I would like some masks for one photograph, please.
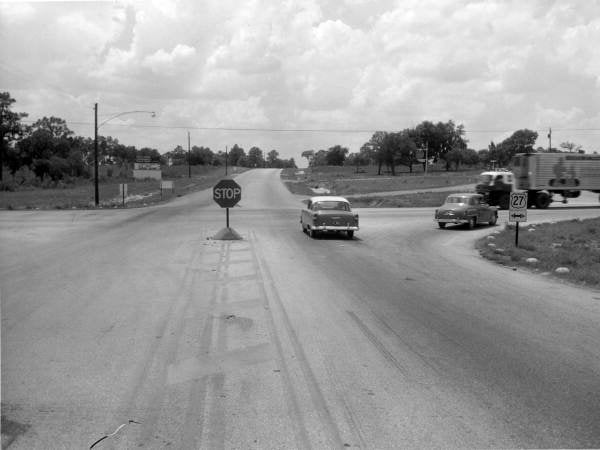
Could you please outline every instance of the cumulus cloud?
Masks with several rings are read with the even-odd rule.
[[[171,52],[167,52],[161,48],[152,54],[147,56],[142,60],[141,65],[150,69],[153,73],[158,74],[172,75],[179,71],[186,71],[186,63],[194,57],[195,53],[195,49],[186,45],[178,44],[173,48]]]
[[[212,0],[155,0],[148,2],[46,3],[0,4],[2,80],[26,112],[58,115],[77,122],[79,114],[90,114],[83,106],[99,100],[108,111],[145,106],[159,110],[160,121],[166,125],[212,124],[271,128],[402,129],[426,120],[454,120],[465,125],[472,146],[477,149],[505,136],[508,129],[556,127],[564,129],[599,128],[600,58],[594,44],[600,40],[600,5],[596,2],[534,0],[530,1],[428,0],[306,0],[295,2]],[[343,142],[332,142],[332,134],[314,134],[289,140],[297,147],[279,151],[283,156],[309,148],[323,148]],[[368,136],[335,135],[356,150]],[[574,134],[567,139],[591,147],[596,145],[589,134]],[[172,133],[156,136],[156,147],[169,150]],[[281,136],[265,133],[262,142],[280,142]],[[133,140],[141,139],[135,129],[127,131]],[[43,105],[36,98],[48,99]]]

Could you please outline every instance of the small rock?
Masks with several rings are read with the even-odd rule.
[[[505,249],[501,248],[497,248],[493,251],[496,253],[497,253],[501,254],[505,252]]]
[[[496,244],[494,243],[488,243],[488,245],[487,243],[488,247],[496,247]]]
[[[517,271],[517,267],[512,267],[513,272],[514,271]]]
[[[526,261],[528,264],[536,264],[540,261],[536,258],[532,257],[529,258],[527,258]]]
[[[489,240],[494,240],[495,238],[496,237],[492,235],[488,235],[487,238]]]
[[[528,232],[532,232],[536,231],[535,228],[528,228]]]
[[[570,269],[566,267],[559,267],[554,271],[557,273],[562,274],[569,273],[570,271]]]
[[[551,246],[551,248],[555,249],[556,248],[562,247],[562,244],[560,243],[552,243]]]

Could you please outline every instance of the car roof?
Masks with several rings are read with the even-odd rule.
[[[327,201],[340,201],[349,203],[347,199],[343,197],[339,196],[317,196],[309,198],[311,199],[309,200],[314,203],[314,202]]]
[[[461,197],[473,197],[477,196],[478,197],[482,197],[482,195],[481,194],[473,193],[456,193],[448,195],[448,197],[456,197],[454,196]]]

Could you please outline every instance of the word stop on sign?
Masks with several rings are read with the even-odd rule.
[[[214,188],[214,196],[215,200],[220,199],[226,199],[231,200],[237,198],[241,196],[241,188],[235,188],[224,187],[220,188]]]

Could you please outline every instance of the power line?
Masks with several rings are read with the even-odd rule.
[[[157,125],[135,124],[123,124],[114,123],[104,125],[108,127],[149,128],[166,129],[180,129],[193,130],[216,131],[236,131],[259,132],[294,132],[309,133],[313,132],[322,133],[371,133],[383,130],[374,128],[370,129],[347,129],[325,128],[284,128],[250,127],[206,127],[182,125]],[[514,132],[516,129],[486,129],[476,130],[464,129],[464,133],[497,133]],[[600,128],[553,128],[553,132],[595,131],[600,131]],[[66,120],[67,124],[93,126],[93,123],[88,122],[70,121]],[[533,131],[547,132],[547,128],[535,129]],[[24,123],[35,123],[35,121],[29,120],[23,120]]]

